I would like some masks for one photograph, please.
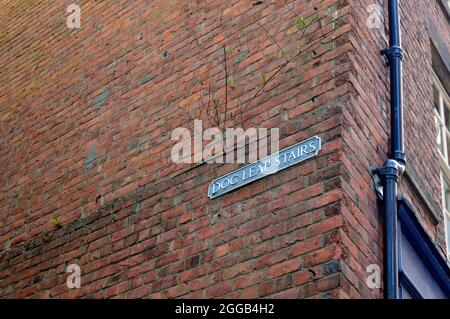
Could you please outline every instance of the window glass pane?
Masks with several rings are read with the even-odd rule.
[[[444,106],[445,120],[445,125],[450,128],[450,105],[448,103],[444,102]]]
[[[444,206],[447,212],[450,211],[450,191],[449,184],[445,178],[444,178],[443,182],[444,190],[443,188],[444,194]]]
[[[445,123],[446,127],[450,127],[450,112],[449,105],[444,104]]]
[[[447,154],[449,154],[450,150],[450,133],[447,128],[444,128],[447,139],[446,138],[447,148]],[[450,159],[450,155],[447,159],[447,164],[449,164]],[[445,159],[445,156],[444,157]]]
[[[439,149],[442,155],[444,155],[442,139],[442,135],[440,122],[436,114],[435,119],[435,129],[436,141]]]
[[[448,214],[446,214],[446,230],[447,246],[447,253],[449,256],[450,259],[450,219]]]
[[[438,114],[440,115],[439,104],[439,92],[436,87],[437,86],[433,85],[433,91],[434,103],[434,107]]]

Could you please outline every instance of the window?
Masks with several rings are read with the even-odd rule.
[[[433,84],[434,106],[436,133],[436,140],[440,155],[441,177],[442,194],[443,202],[447,248],[447,256],[450,260],[450,99],[444,87],[436,74],[433,74]]]
[[[405,196],[399,196],[398,201],[398,247],[399,257],[398,261],[399,273],[399,295],[400,299],[450,299],[450,268],[430,237],[421,225],[414,210],[409,201]]]

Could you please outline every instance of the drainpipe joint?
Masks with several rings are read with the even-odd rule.
[[[382,50],[380,51],[381,55],[385,57],[386,58],[388,63],[387,62],[388,67],[393,59],[398,59],[403,60],[403,55],[404,57],[403,51],[401,47],[396,45],[394,45],[390,47]]]
[[[385,163],[383,167],[375,170],[374,171],[373,173],[379,176],[383,180],[388,179],[392,179],[396,182],[398,183],[400,177],[401,177],[405,170],[405,165],[398,161],[394,159],[388,159]]]

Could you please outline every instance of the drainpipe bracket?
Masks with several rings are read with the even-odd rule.
[[[391,61],[395,58],[400,58],[398,59],[403,60],[403,51],[401,47],[397,46],[391,46],[391,47],[381,50],[380,53],[386,60],[386,65],[389,66],[390,66]]]
[[[373,168],[371,169],[373,185],[378,199],[380,200],[384,200],[383,199],[384,192],[383,183],[380,177],[379,170],[378,168]]]
[[[384,182],[387,178],[394,179],[397,183],[405,170],[405,165],[398,161],[394,159],[388,159],[382,168],[371,169],[373,182],[374,186],[377,196],[380,200],[383,200],[384,186]]]

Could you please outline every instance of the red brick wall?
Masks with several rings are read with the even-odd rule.
[[[176,165],[170,161],[171,131],[178,126],[191,126],[186,114],[199,106],[198,94],[202,83],[221,81],[222,64],[218,63],[224,45],[236,47],[243,60],[234,75],[238,87],[230,94],[230,106],[235,108],[247,101],[263,77],[282,63],[278,48],[257,24],[261,23],[290,54],[297,36],[284,1],[179,1],[81,2],[82,20],[81,30],[69,30],[66,25],[66,8],[72,1],[58,3],[43,1],[6,1],[1,9],[0,58],[3,62],[0,71],[1,167],[0,217],[0,297],[108,298],[115,297],[139,298],[214,297],[244,298],[263,297],[317,298],[381,297],[381,291],[367,289],[365,267],[372,263],[382,264],[381,222],[368,169],[381,165],[386,156],[388,132],[388,72],[377,53],[386,43],[385,30],[370,31],[364,26],[368,15],[363,4],[341,0],[289,1],[299,15],[312,14],[317,7],[328,16],[323,21],[323,31],[333,32],[284,70],[244,114],[245,127],[280,127],[282,148],[314,135],[322,137],[324,147],[317,157],[212,201],[206,195],[210,181],[234,169],[236,165]],[[420,77],[405,90],[408,157],[439,206],[440,198],[437,171],[420,153],[421,148],[434,163],[438,157],[431,146],[434,132],[422,133],[416,128],[432,124],[431,84],[427,81],[431,63],[425,24],[420,21],[404,32],[406,59],[421,59],[421,67],[405,66],[405,83]],[[406,4],[405,25],[417,16],[425,17],[431,9],[438,24],[446,23],[437,5]],[[68,264],[80,265],[82,288],[69,290],[66,285]],[[427,218],[426,208],[415,202],[431,235],[442,244],[442,226],[436,228]],[[317,29],[304,40],[310,44],[321,35]],[[415,198],[410,186],[406,185],[404,192]],[[417,117],[417,110],[424,110],[425,117]]]

